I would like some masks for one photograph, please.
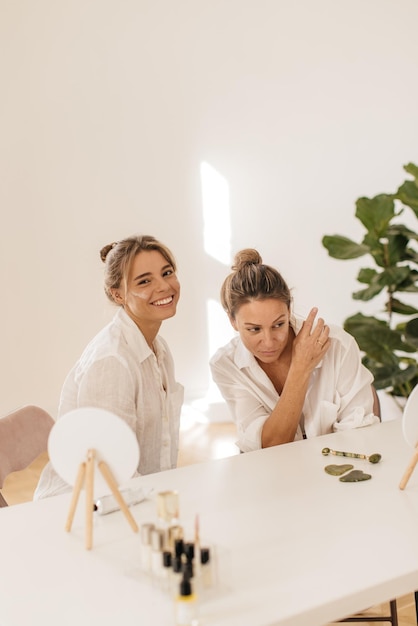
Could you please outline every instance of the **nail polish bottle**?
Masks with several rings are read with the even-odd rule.
[[[189,578],[184,574],[179,587],[179,593],[176,599],[175,611],[176,615],[176,626],[198,626],[198,613],[197,596],[193,593],[192,584]]]
[[[206,547],[202,547],[200,550],[200,577],[199,577],[201,588],[209,588],[213,586],[214,582],[213,568],[213,564],[211,558],[210,548]]]
[[[173,559],[171,551],[163,551],[162,556],[162,571],[161,569],[162,587],[163,591],[168,592],[170,591],[172,582],[173,575],[172,562]]]
[[[162,555],[164,544],[164,531],[158,528],[151,529],[151,566],[152,574],[157,578],[161,577],[162,575],[163,564]]]
[[[144,572],[151,572],[151,531],[155,529],[155,525],[151,523],[146,523],[141,525],[141,540],[140,551],[141,567]]]
[[[175,555],[172,559],[171,584],[171,594],[174,599],[178,596],[179,586],[183,576],[183,564],[181,556],[177,556]]]

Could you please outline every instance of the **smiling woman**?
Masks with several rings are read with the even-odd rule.
[[[106,295],[119,308],[113,320],[93,338],[65,380],[61,395],[58,417],[80,407],[97,407],[111,412],[125,420],[135,433],[140,447],[139,473],[146,474],[173,468],[177,465],[180,415],[183,398],[183,388],[175,379],[173,360],[167,344],[158,333],[162,322],[175,315],[180,293],[180,285],[176,275],[176,262],[168,248],[151,236],[134,236],[106,246],[99,252],[105,265],[104,286]],[[49,462],[43,471],[34,495],[35,499],[58,494],[71,489],[56,473]]]

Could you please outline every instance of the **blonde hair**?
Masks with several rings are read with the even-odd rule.
[[[166,260],[173,268],[176,272],[176,262],[171,252],[167,247],[152,236],[142,235],[137,235],[126,238],[120,241],[109,244],[103,247],[100,251],[100,258],[105,263],[104,280],[104,290],[110,301],[115,302],[111,290],[120,288],[123,283],[126,289],[129,272],[133,261],[137,254],[143,251],[148,251],[155,250],[161,253]]]
[[[221,288],[220,294],[222,306],[233,320],[239,308],[244,304],[254,300],[275,299],[285,303],[289,309],[292,301],[290,289],[281,275],[275,268],[263,264],[261,255],[254,249],[243,249],[235,255],[232,267],[233,272],[227,276]]]

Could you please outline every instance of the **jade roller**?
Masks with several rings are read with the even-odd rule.
[[[379,462],[382,458],[380,454],[376,453],[369,456],[363,454],[355,453],[340,451],[336,451],[329,448],[323,448],[321,453],[325,456],[330,454],[340,456],[354,458],[364,459],[369,461],[370,463],[375,464]]]

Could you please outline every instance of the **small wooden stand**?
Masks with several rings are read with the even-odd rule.
[[[92,549],[93,525],[94,497],[94,469],[96,458],[96,453],[94,449],[88,449],[86,460],[80,464],[75,484],[73,490],[72,498],[65,528],[68,533],[71,529],[73,520],[81,489],[85,482],[86,502],[86,550]],[[130,512],[128,507],[119,491],[117,484],[109,467],[105,461],[99,461],[98,466],[112,493],[134,532],[138,532],[138,527]]]
[[[410,462],[403,476],[399,485],[399,487],[402,491],[406,486],[407,484],[409,479],[413,472],[418,462],[418,442],[415,447],[415,450]]]

